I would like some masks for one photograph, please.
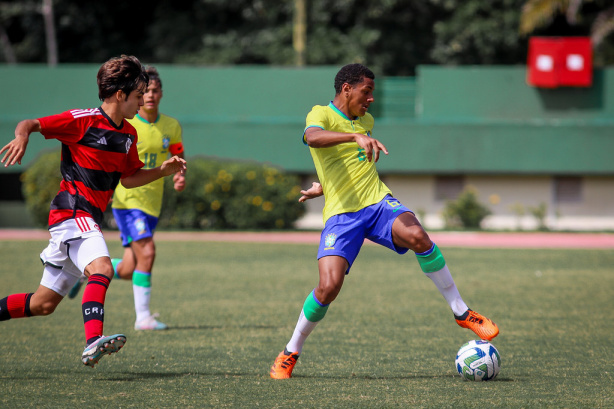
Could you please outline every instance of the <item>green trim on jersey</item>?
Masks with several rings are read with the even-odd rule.
[[[351,212],[355,212],[380,201],[391,191],[380,179],[374,163],[367,160],[364,150],[355,142],[348,142],[325,148],[309,148],[311,153],[318,177],[323,189],[325,200],[323,215],[324,222],[333,215]],[[374,119],[368,112],[362,117],[350,119],[331,102],[328,106],[315,105],[307,116],[305,130],[311,127],[318,127],[324,130],[345,133],[359,133],[370,136],[374,125]]]
[[[178,121],[161,113],[153,124],[138,115],[134,118],[127,121],[137,129],[137,147],[139,158],[144,164],[143,169],[150,169],[160,166],[169,156],[169,149],[171,145],[182,142],[182,130]],[[118,209],[138,209],[154,217],[159,217],[161,211],[164,186],[164,178],[161,178],[146,185],[131,189],[125,189],[121,183],[117,186],[111,207]]]

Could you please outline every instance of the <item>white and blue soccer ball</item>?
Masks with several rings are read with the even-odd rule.
[[[501,366],[501,360],[499,352],[490,342],[482,340],[473,340],[464,344],[459,350],[456,356],[455,365],[458,372],[464,379],[474,381],[486,381],[493,380],[499,373]]]

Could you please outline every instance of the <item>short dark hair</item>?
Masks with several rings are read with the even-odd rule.
[[[162,82],[159,74],[156,68],[152,66],[146,66],[146,72],[148,75],[150,83],[152,81],[157,81],[159,84],[160,88],[162,88]]]
[[[103,101],[121,89],[127,95],[137,88],[143,87],[147,88],[149,77],[139,60],[135,56],[120,55],[122,56],[112,58],[105,62],[100,68],[97,75],[97,80],[99,92],[99,99]]]
[[[375,75],[370,69],[363,65],[358,63],[354,63],[343,66],[335,76],[334,86],[337,95],[341,92],[343,84],[347,83],[353,86],[357,84],[362,82],[365,77],[373,80],[375,79]]]

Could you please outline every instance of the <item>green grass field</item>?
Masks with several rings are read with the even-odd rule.
[[[105,334],[124,332],[129,341],[119,354],[103,358],[94,370],[80,363],[84,340],[80,301],[66,299],[51,316],[0,322],[0,407],[99,408],[233,407],[240,408],[484,408],[614,408],[614,251],[442,249],[462,294],[470,306],[496,320],[502,332],[493,342],[502,356],[502,370],[496,381],[481,383],[464,382],[454,369],[455,353],[462,344],[476,336],[456,325],[446,304],[429,279],[425,278],[412,255],[399,256],[383,248],[366,245],[326,317],[312,333],[290,380],[274,381],[267,376],[271,363],[289,339],[305,297],[317,282],[315,245],[300,245],[174,242],[159,241],[152,306],[173,329],[163,332],[135,332],[131,283],[114,280],[107,295]],[[33,291],[38,285],[42,271],[38,256],[46,241],[0,242],[0,298],[15,292]],[[109,243],[112,253],[120,255],[119,243]]]

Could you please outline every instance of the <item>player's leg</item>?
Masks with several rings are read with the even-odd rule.
[[[499,331],[497,325],[489,319],[469,309],[463,300],[457,288],[442,254],[436,244],[432,242],[413,213],[409,212],[404,212],[395,219],[392,226],[392,238],[395,245],[399,247],[404,247],[414,251],[420,266],[425,275],[430,278],[448,303],[454,314],[457,322],[461,327],[468,328],[475,332],[480,338],[489,340],[497,336]]]
[[[304,303],[292,336],[285,348],[277,357],[271,369],[271,378],[280,379],[290,378],[295,364],[302,351],[305,341],[319,322],[324,318],[330,304],[337,296],[342,287],[346,272],[349,266],[345,258],[337,256],[329,256],[318,259],[319,273],[319,284],[307,297]]]
[[[364,222],[361,211],[353,213],[348,213],[331,217],[322,232],[318,254],[319,282],[316,288],[307,296],[291,339],[275,361],[270,373],[271,377],[275,379],[284,379],[290,377],[295,364],[301,352],[305,341],[315,327],[324,317],[331,302],[336,299],[343,284],[345,277],[358,254],[364,240]]]
[[[118,352],[123,346],[127,338],[122,334],[117,334],[110,336],[104,336],[103,332],[104,328],[105,299],[108,288],[114,274],[107,246],[102,234],[91,218],[81,218],[77,221],[73,220],[65,222],[68,230],[72,226],[79,229],[71,239],[66,240],[66,253],[70,259],[73,268],[89,277],[82,296],[82,309],[86,346],[81,357],[83,364],[90,366],[94,366],[102,356]],[[63,269],[69,269],[71,265],[67,264]]]
[[[131,243],[131,249],[135,256],[136,262],[135,268],[132,276],[133,290],[136,316],[135,327],[136,330],[163,330],[168,328],[167,325],[157,320],[150,310],[150,305],[152,285],[152,271],[156,253],[155,243],[152,237],[145,237]]]
[[[50,289],[40,285],[34,293],[22,293],[10,295],[0,300],[0,321],[12,319],[36,316],[44,316],[53,313],[63,298],[63,296]]]

